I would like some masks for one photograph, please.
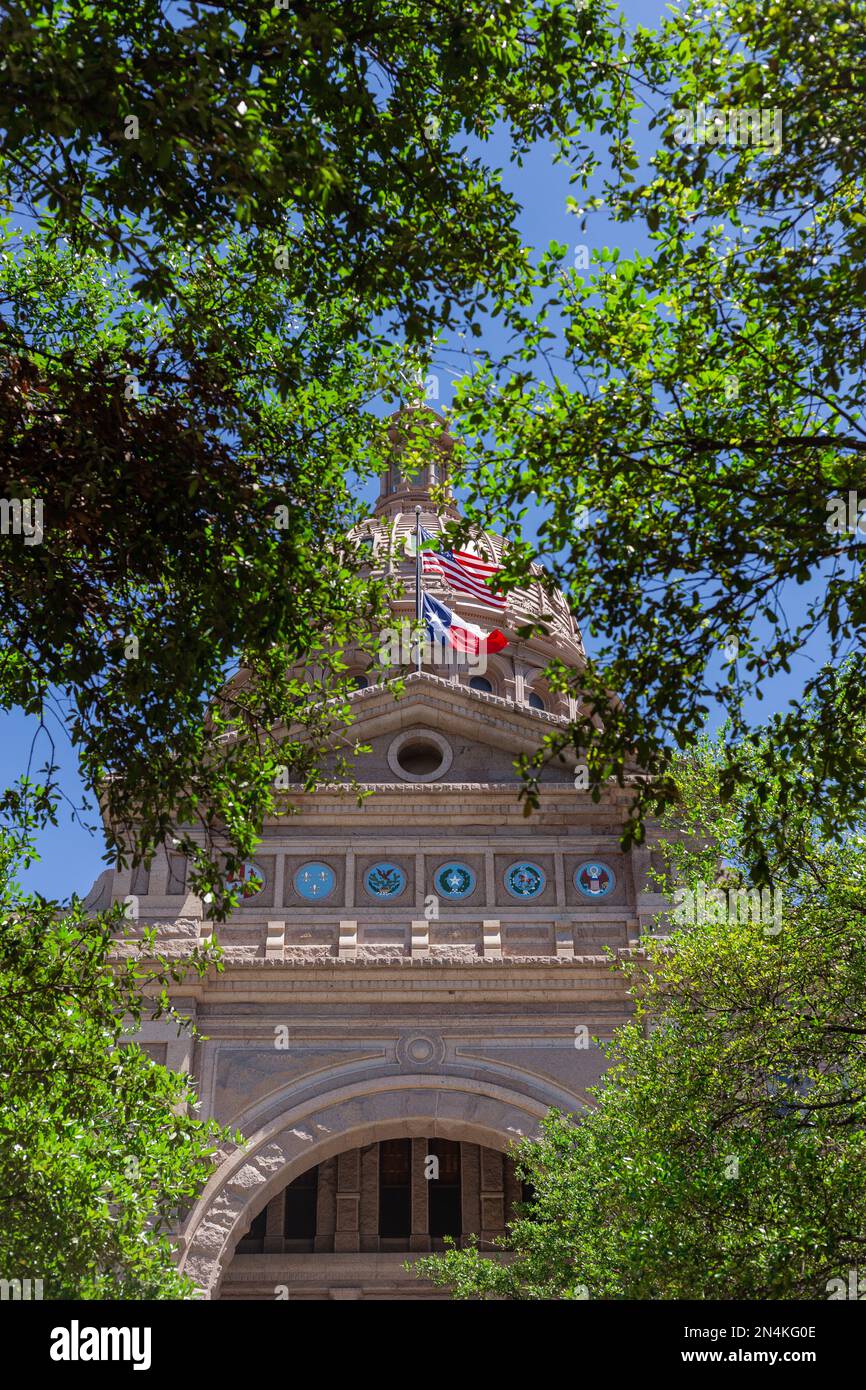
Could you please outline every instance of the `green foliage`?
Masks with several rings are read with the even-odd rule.
[[[839,727],[832,675],[842,657],[853,651],[852,682],[864,689],[864,577],[855,535],[832,525],[833,502],[862,487],[866,227],[862,163],[855,138],[863,116],[862,66],[866,5],[824,0],[800,8],[732,1],[673,13],[657,33],[637,32],[626,71],[651,108],[658,145],[647,170],[620,169],[604,186],[604,200],[615,218],[650,230],[654,254],[625,256],[593,242],[591,210],[579,225],[592,253],[588,269],[562,266],[546,305],[505,362],[483,360],[463,386],[455,427],[466,434],[474,522],[517,533],[530,508],[544,515],[537,544],[513,549],[508,575],[515,584],[541,556],[594,640],[594,660],[570,681],[584,712],[568,734],[597,783],[636,764],[655,777],[639,790],[634,823],[671,793],[664,773],[670,750],[689,746],[716,702],[730,715],[730,780],[748,775],[735,750],[749,723],[744,702],[790,664],[811,639],[820,654],[803,692],[816,694],[823,731],[819,782],[799,794],[834,802],[851,825],[862,815],[863,766],[851,728]],[[770,722],[779,757],[814,734],[799,702]],[[719,111],[732,144],[690,141],[683,116],[699,121],[698,103]],[[744,111],[767,115],[768,144],[742,135]],[[542,760],[558,751],[555,737],[526,770],[528,792]],[[800,617],[789,618],[787,598],[799,587]]]
[[[264,816],[292,809],[274,780],[312,785],[330,744],[351,757],[343,649],[347,636],[373,647],[383,600],[342,542],[358,514],[353,487],[381,465],[385,441],[369,404],[413,393],[437,331],[473,328],[485,313],[509,315],[530,298],[534,273],[515,224],[518,207],[484,153],[494,129],[506,132],[515,161],[541,136],[577,150],[582,129],[610,129],[627,114],[609,25],[601,8],[519,1],[498,6],[375,0],[363,5],[159,4],[154,0],[34,2],[7,5],[0,20],[0,183],[9,215],[0,270],[0,423],[4,433],[3,497],[42,500],[43,541],[25,548],[19,536],[0,537],[6,583],[0,604],[0,708],[21,707],[44,720],[53,698],[106,818],[109,853],[138,860],[171,839],[193,862],[192,883],[220,917],[227,908],[223,871],[253,850]],[[21,241],[21,222],[38,230]]]
[[[176,299],[157,308],[143,303],[97,253],[50,247],[31,236],[16,260],[9,250],[0,263],[0,294],[10,351],[0,389],[6,460],[4,496],[41,499],[44,534],[39,545],[3,535],[4,584],[0,605],[0,704],[44,715],[56,697],[87,783],[105,808],[110,851],[144,857],[172,834],[193,858],[199,885],[223,909],[220,851],[249,854],[264,814],[285,805],[274,780],[304,782],[321,759],[323,739],[347,713],[339,652],[349,632],[362,643],[375,632],[382,593],[364,577],[342,539],[359,514],[346,478],[374,466],[382,450],[381,427],[364,407],[388,373],[388,349],[363,351],[347,339],[346,304],[335,298],[311,325],[293,319],[292,274],[263,274],[258,252],[240,241],[203,259],[169,253]],[[319,664],[315,685],[294,666],[304,657]],[[202,833],[193,847],[187,828],[197,824]]]
[[[669,869],[684,890],[719,885],[716,904],[625,964],[635,1005],[634,1019],[607,1045],[610,1067],[594,1094],[594,1107],[578,1120],[557,1113],[547,1117],[540,1142],[526,1141],[517,1149],[521,1175],[534,1186],[534,1198],[510,1229],[511,1261],[501,1262],[472,1249],[423,1260],[418,1270],[462,1297],[688,1299],[824,1299],[863,1262],[866,1186],[866,837],[854,834],[843,844],[826,843],[814,825],[800,824],[802,858],[800,872],[775,879],[780,914],[727,910],[733,901],[721,891],[742,888],[744,806],[737,793],[722,806],[719,795],[720,748],[704,746],[676,768],[681,807],[669,817]],[[780,812],[773,789],[768,787],[762,812],[767,823]]]
[[[208,247],[240,228],[303,239],[333,277],[331,287],[380,304],[415,342],[425,342],[439,325],[456,323],[465,309],[507,297],[528,280],[528,261],[515,225],[516,203],[478,149],[500,125],[518,158],[539,138],[570,143],[592,165],[580,128],[612,129],[623,90],[605,6],[514,0],[491,6],[478,0],[368,0],[350,6],[331,0],[316,4],[188,3],[166,7],[154,0],[117,0],[96,6],[85,0],[26,0],[6,6],[0,28],[2,68],[0,173],[13,204],[38,215],[54,229],[90,244],[95,234],[135,264],[148,297],[168,295],[172,277],[160,252],[163,241]],[[312,281],[307,308],[319,306],[319,283]]]
[[[112,943],[121,926],[118,912],[88,918],[78,900],[67,906],[23,894],[13,875],[21,850],[4,831],[0,837],[0,1270],[4,1279],[41,1279],[45,1299],[180,1298],[192,1296],[191,1285],[175,1272],[168,1233],[180,1212],[196,1197],[211,1169],[214,1149],[229,1137],[218,1125],[195,1118],[197,1100],[189,1078],[155,1063],[128,1038],[143,1018],[176,1019],[179,1032],[185,1025],[169,1003],[167,989],[189,972],[201,974],[209,967],[208,951],[194,950],[182,967],[159,957],[150,939]],[[109,963],[109,952],[119,947],[120,957]]]

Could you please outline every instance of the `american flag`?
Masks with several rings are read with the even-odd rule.
[[[468,551],[448,549],[436,551],[422,550],[422,569],[424,573],[437,573],[443,576],[455,591],[466,594],[482,604],[503,612],[507,603],[506,595],[489,587],[487,581],[497,574],[501,567],[497,564],[488,562]],[[420,527],[420,538],[422,543],[434,540],[433,534]]]

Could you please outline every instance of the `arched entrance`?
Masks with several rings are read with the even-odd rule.
[[[227,1154],[190,1215],[184,1229],[180,1266],[209,1299],[219,1297],[221,1282],[238,1245],[264,1207],[299,1175],[337,1155],[396,1138],[423,1140],[442,1138],[504,1153],[515,1140],[537,1133],[539,1122],[551,1105],[561,1104],[561,1093],[530,1095],[457,1075],[384,1076],[319,1097],[316,1101],[287,1110],[249,1136],[246,1146]]]
[[[512,1158],[500,1151],[460,1139],[391,1137],[343,1152],[310,1168],[272,1197],[239,1241],[221,1286],[220,1299],[329,1298],[397,1299],[447,1296],[414,1274],[411,1257],[446,1249],[446,1237],[463,1246],[474,1235],[485,1249],[495,1249],[523,1195]]]

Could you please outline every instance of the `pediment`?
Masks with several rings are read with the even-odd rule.
[[[359,742],[370,746],[371,752],[356,759],[357,774],[363,782],[465,783],[518,780],[513,763],[518,754],[535,752],[551,728],[566,726],[567,720],[425,673],[410,673],[399,695],[389,685],[366,687],[349,697],[355,720],[341,731]],[[443,750],[443,761],[432,773],[410,773],[401,764],[414,742],[420,750],[426,735],[431,751],[438,746]],[[550,767],[544,780],[572,782],[575,757],[566,755],[566,762]]]

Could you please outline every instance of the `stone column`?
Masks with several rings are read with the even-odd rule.
[[[149,886],[149,896],[166,897],[169,865],[165,848],[160,847],[155,854],[151,864]]]
[[[336,1220],[337,1159],[331,1158],[322,1162],[319,1166],[317,1200],[317,1222],[314,1248],[316,1252],[330,1252],[334,1251]]]
[[[563,857],[561,853],[557,852],[554,856],[554,871],[555,881],[556,903],[557,907],[560,911],[566,908],[566,896]]]
[[[495,868],[494,854],[493,850],[485,850],[484,855],[485,893],[486,904],[488,908],[494,907],[496,899]]]
[[[345,904],[348,908],[354,905],[355,877],[355,850],[349,849],[346,853],[345,878]]]
[[[280,907],[284,905],[285,897],[285,867],[286,859],[284,854],[277,854],[275,859],[274,882],[274,907]]]
[[[372,1143],[361,1150],[360,1165],[361,1170],[360,1183],[360,1210],[359,1221],[360,1251],[365,1252],[377,1252],[379,1248],[379,1149],[378,1143]]]
[[[515,1219],[515,1204],[522,1201],[522,1185],[517,1173],[515,1163],[510,1157],[506,1156],[504,1160],[504,1180],[505,1214],[506,1225]]]
[[[506,657],[502,657],[502,663],[506,670],[503,678],[502,687],[503,697],[513,702],[517,702],[517,695],[515,661],[511,655],[506,661]]]
[[[263,1253],[282,1253],[284,1244],[285,1187],[279,1194],[270,1201],[266,1209],[266,1227],[263,1246]]]
[[[355,1149],[337,1155],[336,1225],[334,1247],[335,1252],[359,1252],[359,1216],[361,1179],[360,1166],[360,1149]]]
[[[425,875],[425,856],[423,852],[417,852],[414,857],[415,861],[415,905],[419,913],[424,913],[426,888]]]
[[[481,1228],[480,1201],[480,1161],[478,1145],[461,1141],[461,1196],[462,1230],[464,1235],[472,1233],[477,1234]]]
[[[425,1177],[425,1162],[428,1152],[428,1141],[424,1139],[412,1139],[411,1144],[411,1224],[410,1251],[430,1251],[429,1223],[428,1181]]]
[[[505,1221],[504,1204],[503,1160],[502,1153],[486,1148],[480,1148],[480,1199],[481,1215],[480,1244],[488,1246],[492,1245],[493,1239],[503,1233]]]

